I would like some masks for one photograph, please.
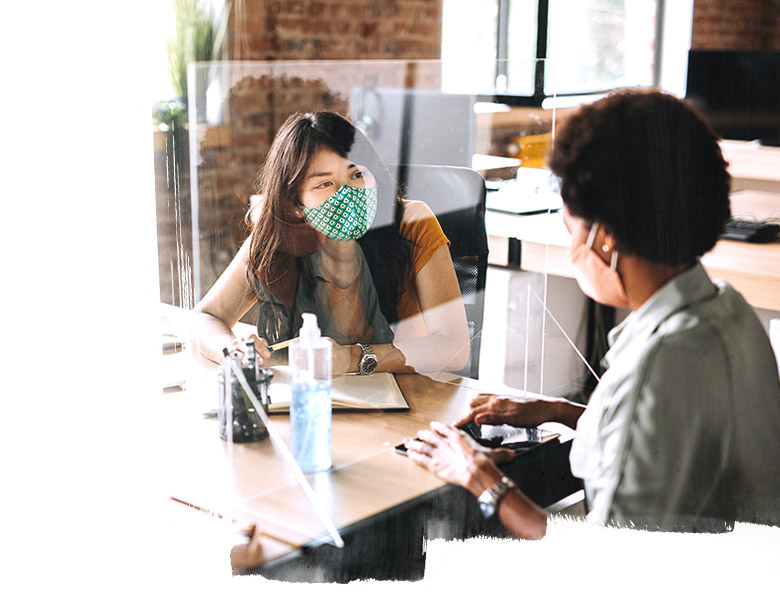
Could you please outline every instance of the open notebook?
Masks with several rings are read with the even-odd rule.
[[[409,407],[393,375],[389,373],[376,373],[366,376],[348,374],[333,379],[331,393],[333,410],[409,410]],[[290,371],[289,366],[273,366],[272,370],[274,374],[269,387],[269,392],[271,400],[269,413],[288,412],[291,398],[290,377]]]

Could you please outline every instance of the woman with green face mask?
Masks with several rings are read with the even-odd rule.
[[[242,352],[246,340],[235,338],[230,328],[254,305],[259,303],[258,334],[250,336],[262,357],[270,356],[267,346],[297,336],[304,312],[316,313],[322,333],[333,340],[333,376],[352,373],[460,370],[468,361],[469,343],[466,317],[446,238],[431,210],[423,202],[400,199],[396,184],[369,141],[347,119],[330,112],[292,115],[278,131],[257,182],[262,202],[251,211],[252,232],[226,270],[194,309],[197,316],[193,342],[206,357],[220,361],[222,347]]]

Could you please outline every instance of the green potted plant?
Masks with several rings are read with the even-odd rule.
[[[188,103],[187,65],[195,61],[208,61],[212,59],[214,42],[214,21],[213,9],[207,0],[173,0],[175,19],[175,35],[167,41],[168,66],[173,88],[176,94],[176,98],[159,101],[153,106],[153,121],[161,131],[182,131],[186,128]]]

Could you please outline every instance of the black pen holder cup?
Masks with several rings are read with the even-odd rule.
[[[232,423],[232,442],[237,443],[257,442],[266,439],[269,435],[267,429],[241,385],[238,379],[229,368],[224,365],[217,375],[219,400],[218,413],[219,435],[222,440],[228,440],[228,397],[230,401]],[[271,369],[259,368],[257,377],[244,371],[246,378],[262,409],[267,413],[270,400],[268,389],[272,373]]]

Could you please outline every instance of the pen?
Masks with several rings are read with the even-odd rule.
[[[272,352],[283,349],[289,346],[290,344],[299,340],[299,336],[291,339],[274,344],[269,346],[269,350]]]

